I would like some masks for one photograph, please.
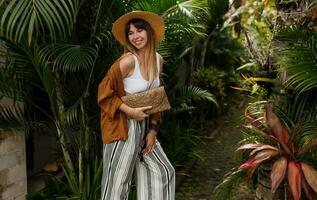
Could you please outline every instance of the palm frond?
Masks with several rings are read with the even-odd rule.
[[[178,107],[175,107],[174,109],[174,107],[170,110],[167,112],[175,113],[173,114],[180,113],[191,111],[196,109],[196,107],[187,105],[188,104],[182,104]]]
[[[9,104],[3,103],[3,99],[0,104],[0,130],[8,131],[7,130],[14,131],[18,131],[25,132],[23,133],[27,134],[30,132],[35,132],[33,131],[40,132],[50,130],[50,126],[47,122],[39,120],[29,119],[25,115],[24,109],[21,103],[11,104]]]
[[[35,45],[34,50],[34,58],[33,60],[34,68],[36,72],[40,79],[41,83],[44,87],[44,89],[43,89],[47,94],[51,102],[51,103],[56,102],[56,88],[54,80],[55,78],[53,73],[46,64],[46,63],[41,62],[41,51],[39,47]]]
[[[314,106],[314,97],[315,96],[310,93],[303,93],[299,94],[289,95],[284,99],[276,100],[276,102],[280,102],[278,104],[273,107],[277,115],[287,124],[294,126],[297,124],[301,124],[304,125],[305,123],[310,124],[312,124],[316,119],[317,115],[317,111],[315,107]],[[280,104],[282,104],[285,106],[280,106]]]
[[[97,55],[97,50],[89,45],[76,45],[61,43],[57,43],[59,44],[54,44],[46,46],[41,50],[40,55],[41,62],[48,64],[49,62],[53,62],[53,71],[61,71],[65,73],[68,72],[73,72],[82,71],[90,69],[93,65],[94,60]]]
[[[137,10],[144,10],[153,12],[162,16],[166,24],[166,38],[172,41],[176,39],[179,40],[186,41],[195,37],[201,38],[202,37],[206,37],[205,31],[206,27],[205,23],[208,21],[209,15],[207,7],[208,7],[207,2],[203,1],[188,0],[186,1],[172,1],[168,0],[158,1],[151,1],[141,0],[134,3],[133,8]]]
[[[234,192],[238,187],[240,183],[241,183],[245,180],[246,174],[246,172],[244,171],[234,171],[236,172],[231,172],[227,173],[222,181],[214,190],[216,198],[217,199],[222,200],[226,200],[231,199],[232,195],[233,197]]]
[[[16,79],[11,78],[14,77],[14,74],[10,72],[7,68],[0,68],[0,100],[2,97],[6,97],[11,98],[15,100],[23,101],[23,100],[26,95],[25,91],[23,88],[23,81]]]
[[[87,80],[83,81],[83,78],[81,77],[74,76],[73,72],[72,75],[68,75],[62,76],[60,81],[63,86],[62,91],[63,102],[64,108],[62,115],[61,114],[62,119],[65,123],[65,125],[67,125],[71,127],[75,127],[79,125],[80,123],[80,118],[83,114],[84,115],[88,113],[82,113],[86,111],[81,110],[85,108],[81,107],[89,102],[87,98],[86,90],[88,86],[87,85]]]
[[[165,59],[169,58],[172,54],[171,48],[172,50],[172,46],[171,44],[164,41],[163,41],[157,46],[157,50],[164,59]]]
[[[79,123],[79,119],[80,107],[81,104],[80,104],[83,99],[81,98],[79,98],[74,104],[69,107],[66,108],[62,115],[62,119],[65,123],[69,125],[73,125],[77,123]]]
[[[40,32],[48,30],[48,35],[50,39],[55,40],[58,36],[64,38],[70,34],[76,20],[76,16],[80,6],[80,0],[18,0],[12,0],[6,7],[4,12],[1,18],[0,31],[1,29],[1,35],[11,40],[19,43],[26,33],[28,42],[30,45],[34,37]]]
[[[173,6],[177,4],[177,1],[175,0],[167,0],[155,1],[141,0],[137,0],[139,1],[135,1],[132,7],[136,10],[144,10],[148,11],[153,12],[160,15],[161,14],[166,10]],[[184,1],[185,0],[181,0],[180,2]]]
[[[32,62],[30,58],[25,51],[25,48],[22,46],[16,45],[9,41],[5,41],[2,47],[3,51],[1,53],[1,58],[4,62],[0,64],[0,96],[5,96],[11,98],[15,100],[24,101],[27,94],[27,86],[32,85],[28,83],[35,83],[38,78],[34,70]]]
[[[286,71],[289,76],[286,82],[286,86],[293,87],[299,92],[303,92],[311,90],[317,87],[317,32],[303,32],[297,27],[291,27],[288,29],[283,30],[278,38],[282,42],[281,46],[278,46],[276,50],[278,58],[277,62],[281,68],[281,69]]]
[[[111,45],[115,44],[115,39],[114,39],[110,30],[110,28],[106,27],[105,27],[99,31],[92,39],[91,41],[91,45],[95,44],[98,48],[100,47],[104,47],[106,44],[109,49]]]
[[[300,130],[301,132],[298,134],[302,136],[301,141],[300,140],[301,145],[306,144],[316,139],[317,137],[317,124],[306,124],[302,126]]]
[[[4,102],[3,98],[0,105],[0,129],[5,130],[25,130],[26,128],[26,122],[24,119],[24,113],[23,108],[21,105],[19,106],[11,104],[11,105],[4,103]]]
[[[181,87],[180,93],[180,97],[178,97],[179,102],[180,101],[189,100],[187,99],[198,100],[205,100],[211,102],[219,109],[219,105],[216,99],[213,94],[212,94],[206,90],[204,90],[198,87],[194,86],[186,86],[182,88]]]
[[[167,10],[162,13],[163,18],[166,23],[166,39],[171,38],[171,40],[176,40],[174,39],[188,41],[188,39],[197,38],[203,38],[207,36],[205,33],[206,29],[206,24],[209,18],[209,12],[208,14],[207,4],[203,4],[199,5],[194,1],[183,1],[185,2],[178,3],[171,7]]]

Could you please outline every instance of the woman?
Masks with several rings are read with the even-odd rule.
[[[128,199],[129,190],[133,173],[135,172],[137,183],[137,195],[139,200],[170,200],[174,199],[175,184],[175,172],[173,167],[170,163],[156,138],[158,127],[161,122],[161,117],[159,112],[148,116],[144,111],[152,107],[132,108],[123,103],[120,98],[126,94],[139,92],[160,86],[160,81],[159,77],[162,72],[162,59],[160,55],[155,52],[155,44],[162,40],[164,36],[164,23],[161,17],[153,13],[141,11],[133,11],[122,16],[114,23],[112,31],[114,36],[124,47],[125,53],[113,64],[105,77],[99,85],[98,96],[98,103],[101,108],[101,127],[103,143],[103,157],[102,200],[115,200]],[[146,128],[147,120],[150,128]]]

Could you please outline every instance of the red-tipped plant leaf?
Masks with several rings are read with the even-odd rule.
[[[315,194],[315,193],[311,187],[309,185],[306,180],[305,176],[302,176],[302,181],[301,179],[302,183],[302,188],[304,189],[306,196],[308,199],[309,200],[314,200]]]
[[[272,193],[275,193],[276,189],[278,188],[280,184],[283,180],[285,176],[287,168],[287,159],[284,157],[282,157],[276,161],[275,162],[272,167],[271,174],[271,189]]]
[[[275,141],[271,138],[273,137],[268,133],[262,130],[263,124],[261,121],[262,118],[257,118],[253,116],[252,115],[248,107],[246,110],[245,108],[245,117],[249,120],[251,125],[263,136],[269,139]]]
[[[251,168],[256,167],[265,160],[266,160],[279,154],[279,152],[274,150],[263,150],[257,154],[254,158],[249,159],[245,162],[239,167],[239,170],[243,170]]]
[[[256,128],[261,129],[263,126],[263,122],[260,120],[263,120],[263,117],[259,118],[257,118],[253,116],[252,115],[249,109],[246,109],[245,111],[245,115],[248,120],[250,121],[251,125],[255,127]]]
[[[266,160],[267,159],[275,156],[279,154],[280,153],[276,150],[272,150],[268,149],[267,150],[263,150],[257,153],[255,157],[253,158],[258,159],[262,159]]]
[[[263,127],[263,122],[261,122],[261,119],[264,119],[262,118],[257,118],[251,114],[251,110],[250,112],[249,107],[245,109],[245,117],[250,121],[251,125],[255,127],[261,129],[259,128]]]
[[[250,154],[250,156],[254,155],[256,152],[261,151],[266,149],[269,150],[273,150],[278,151],[279,149],[270,145],[264,144],[262,144],[262,145],[255,148]]]
[[[301,163],[301,168],[305,177],[307,182],[312,189],[317,193],[317,171],[312,167],[311,166],[304,163]]]
[[[254,149],[263,145],[265,144],[246,144],[244,145],[243,145],[236,149],[236,151],[247,149]]]
[[[287,173],[289,185],[293,196],[294,200],[300,200],[301,192],[301,171],[295,161],[290,161],[288,165],[288,173]]]
[[[260,162],[259,160],[255,160],[254,158],[250,159],[249,159],[241,165],[240,164],[239,170],[245,170],[247,169],[256,167],[259,162]]]
[[[267,123],[270,128],[275,136],[280,142],[280,143],[287,144],[287,143],[289,139],[289,135],[287,129],[281,122],[277,116],[273,113],[272,108],[270,105],[268,105],[266,111],[266,117]]]

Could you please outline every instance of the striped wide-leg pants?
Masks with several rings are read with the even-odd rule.
[[[174,200],[175,192],[175,172],[173,167],[166,156],[157,139],[155,147],[149,154],[145,155],[140,154],[142,143],[144,139],[145,129],[145,122],[128,119],[129,135],[128,140],[124,141],[119,141],[108,144],[104,144],[103,149],[103,173],[101,191],[101,200],[127,200],[133,173],[135,171],[137,183],[137,194],[138,200]]]

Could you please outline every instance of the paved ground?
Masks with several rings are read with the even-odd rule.
[[[202,158],[197,161],[189,175],[181,184],[177,189],[176,200],[219,200],[213,193],[213,189],[220,183],[224,175],[234,167],[238,165],[234,158],[234,152],[238,145],[238,143],[242,138],[239,129],[240,120],[244,109],[244,104],[240,103],[238,101],[230,106],[227,116],[222,118],[218,134],[217,132],[214,139],[203,139],[204,143],[200,146],[200,155]],[[244,183],[235,193],[233,200],[249,200],[253,199],[254,192],[248,188]]]

